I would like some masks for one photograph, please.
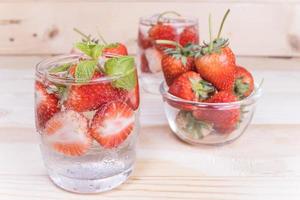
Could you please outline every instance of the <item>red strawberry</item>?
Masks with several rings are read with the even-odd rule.
[[[179,37],[179,43],[183,46],[184,46],[190,43],[193,44],[198,44],[199,42],[198,30],[193,26],[189,26],[185,28],[182,32]]]
[[[128,55],[128,52],[126,46],[120,43],[114,43],[107,45],[105,49],[104,47],[103,53],[105,56],[109,58],[120,55]]]
[[[254,80],[250,72],[245,69],[244,67],[238,66],[237,65],[236,70],[235,78],[234,91],[236,96],[240,99],[242,99],[250,95],[254,89]]]
[[[129,92],[128,94],[128,98],[126,103],[134,110],[137,110],[139,106],[140,102],[139,88],[139,84],[137,80],[137,83],[134,89]]]
[[[82,115],[74,111],[63,111],[65,112],[60,112],[56,114],[46,123],[45,128],[43,132],[43,136],[44,141],[50,145],[54,150],[68,156],[81,156],[87,152],[92,143],[92,139],[88,133],[88,120]]]
[[[147,73],[151,72],[149,68],[148,62],[146,57],[144,53],[140,56],[140,64],[141,62],[140,66],[141,64],[140,68],[141,66],[141,71],[145,73]]]
[[[235,55],[234,55],[229,47],[223,47],[225,48],[221,48],[219,53],[212,53],[206,54],[197,58],[196,57],[195,63],[198,73],[200,73],[201,77],[206,80],[210,82],[219,90],[221,90],[232,91],[234,86],[235,72],[236,67],[235,60]]]
[[[176,35],[176,31],[172,26],[163,24],[162,22],[158,22],[156,25],[152,26],[149,30],[149,37],[153,40],[170,40],[175,41]]]
[[[114,100],[121,99],[119,100],[125,99],[127,93],[128,92],[122,89],[114,88],[110,82],[103,82],[101,83],[96,83],[81,85],[73,85],[70,87],[65,105],[67,109],[74,110],[80,112],[88,111],[90,110],[94,110],[98,108],[103,104]],[[96,72],[93,78],[94,79],[100,78],[101,77],[105,75]]]
[[[209,97],[209,94],[213,93],[215,91],[213,86],[207,82],[201,79],[200,75],[198,73],[191,71],[189,71],[184,73],[177,78],[176,78],[172,84],[169,88],[169,93],[180,98],[191,101],[202,101]]]
[[[194,60],[192,56],[191,57],[192,52],[188,49],[184,47],[180,47],[177,43],[173,43],[176,45],[176,49],[166,49],[165,52],[166,54],[163,56],[161,64],[162,65],[162,69],[167,85],[170,86],[176,78],[185,72],[190,71],[192,71],[194,67]]]
[[[132,131],[134,127],[134,122],[135,120],[133,111],[127,104],[120,101],[113,101],[104,105],[98,110],[93,119],[91,124],[90,133],[93,138],[101,145],[105,148],[112,148],[116,147],[122,143],[129,136]]]
[[[212,108],[210,109],[204,109],[194,110],[193,112],[193,116],[198,120],[206,121],[210,122],[214,124],[214,128],[220,133],[229,133],[236,129],[237,126],[240,119],[240,112],[239,108],[225,109]],[[211,103],[224,103],[233,102],[237,100],[237,99],[234,95],[230,93],[225,91],[222,91],[217,93],[207,100],[204,102]]]
[[[175,57],[171,55],[165,55],[162,60],[162,68],[166,82],[166,83],[170,86],[177,77],[184,73],[193,69],[193,58],[191,57],[185,57],[185,61],[184,62],[182,58]]]
[[[218,90],[233,91],[234,86],[235,72],[236,69],[235,56],[231,50],[228,46],[228,40],[226,39],[220,38],[221,33],[223,25],[230,10],[227,11],[223,18],[218,35],[216,39],[210,41],[209,44],[204,43],[204,45],[201,49],[195,61],[196,69],[200,74],[202,78],[212,83]],[[211,21],[209,21],[209,30],[211,30]],[[212,38],[212,34],[210,31],[210,38]]]
[[[57,112],[59,111],[58,101],[59,103],[59,101],[56,95],[52,93],[51,94],[47,92],[46,86],[42,83],[38,81],[36,81],[35,84],[35,90],[36,110],[36,124],[37,128],[39,128],[44,127],[45,123]]]
[[[163,24],[162,22],[158,22],[156,25],[152,26],[149,30],[149,37],[153,40],[151,41],[158,40],[167,40],[176,41],[176,31],[172,26]],[[158,47],[160,49],[167,47],[170,47],[170,45],[162,44],[157,45],[155,46]]]
[[[138,44],[140,48],[145,49],[146,49],[153,46],[151,39],[150,39],[145,36],[144,35],[141,31],[139,31],[138,36]]]

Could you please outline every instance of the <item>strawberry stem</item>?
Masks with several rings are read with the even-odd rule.
[[[230,9],[228,9],[225,14],[222,20],[219,30],[217,37],[218,40],[220,38],[224,23],[230,11]]]
[[[161,22],[162,18],[163,17],[168,14],[172,14],[177,16],[180,17],[181,17],[181,14],[177,13],[179,12],[171,11],[166,11],[164,12],[163,12],[158,16],[157,21],[160,22]]]
[[[99,28],[97,32],[97,33],[99,37],[99,38],[106,46],[108,44],[104,38],[101,34],[99,30]]]
[[[212,33],[212,25],[211,18],[211,14],[209,14],[209,35],[210,39],[209,48],[209,52],[211,52],[213,48]]]
[[[90,34],[89,36],[85,34],[78,29],[76,28],[74,28],[72,29],[84,38],[89,41],[90,41],[90,36],[91,38]]]
[[[178,48],[182,49],[183,48],[182,45],[181,45],[178,43],[174,41],[166,40],[155,40],[155,43],[158,44],[163,44],[172,45]]]

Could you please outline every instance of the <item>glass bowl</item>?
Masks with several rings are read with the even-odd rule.
[[[160,92],[162,96],[165,113],[170,127],[174,134],[187,143],[197,145],[197,144],[214,145],[222,144],[230,142],[238,138],[244,133],[251,121],[254,114],[257,101],[261,95],[261,88],[256,85],[252,94],[243,100],[227,103],[210,103],[190,101],[179,98],[173,95],[168,92],[168,87],[164,81],[160,86]]]

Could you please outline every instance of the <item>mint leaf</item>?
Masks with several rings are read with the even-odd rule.
[[[137,79],[135,72],[136,74],[135,67],[134,58],[130,56],[123,56],[125,57],[111,58],[106,61],[105,65],[104,66],[104,73],[109,76],[120,76],[120,78],[119,78],[113,82],[113,86],[119,88],[125,89],[128,90],[132,90],[135,86],[137,82],[136,77]]]
[[[91,57],[94,59],[98,59],[99,57],[102,53],[102,51],[104,47],[103,45],[95,45],[92,49],[92,53]]]
[[[67,71],[72,64],[70,63],[67,63],[60,65],[53,68],[48,71],[51,73],[56,73],[63,72]]]
[[[86,60],[79,62],[76,69],[75,76],[76,82],[85,82],[89,81],[92,77],[95,71],[98,61],[96,60]]]
[[[75,48],[79,49],[80,51],[89,56],[93,55],[92,54],[92,51],[90,45],[87,43],[83,42],[79,42],[75,44]]]
[[[100,45],[95,43],[85,42],[79,42],[75,44],[75,48],[79,49],[82,52],[88,56],[94,59],[98,59],[98,58],[101,54],[104,47],[104,45]]]

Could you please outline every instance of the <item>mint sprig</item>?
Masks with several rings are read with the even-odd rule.
[[[95,43],[87,42],[79,42],[75,44],[75,48],[76,48],[82,52],[86,55],[92,58],[93,59],[98,59],[100,55],[101,56],[103,48],[104,50],[104,45],[100,45]]]
[[[92,78],[94,73],[97,69],[98,61],[99,58],[102,54],[103,50],[105,47],[105,45],[98,44],[98,40],[92,39],[90,35],[86,35],[77,29],[73,29],[83,37],[83,39],[81,42],[77,42],[74,46],[79,50],[89,57],[91,58],[89,59],[81,60],[78,64],[76,68],[75,75],[76,82],[88,82]]]
[[[124,89],[129,91],[136,87],[137,80],[135,68],[134,58],[130,56],[125,56],[123,57],[111,58],[105,62],[104,69],[104,73],[109,76],[121,76],[117,80],[113,81],[113,86],[115,87]]]
[[[98,60],[82,60],[84,61],[80,61],[76,68],[75,75],[76,82],[85,82],[90,81],[96,69],[97,63],[98,65]]]

